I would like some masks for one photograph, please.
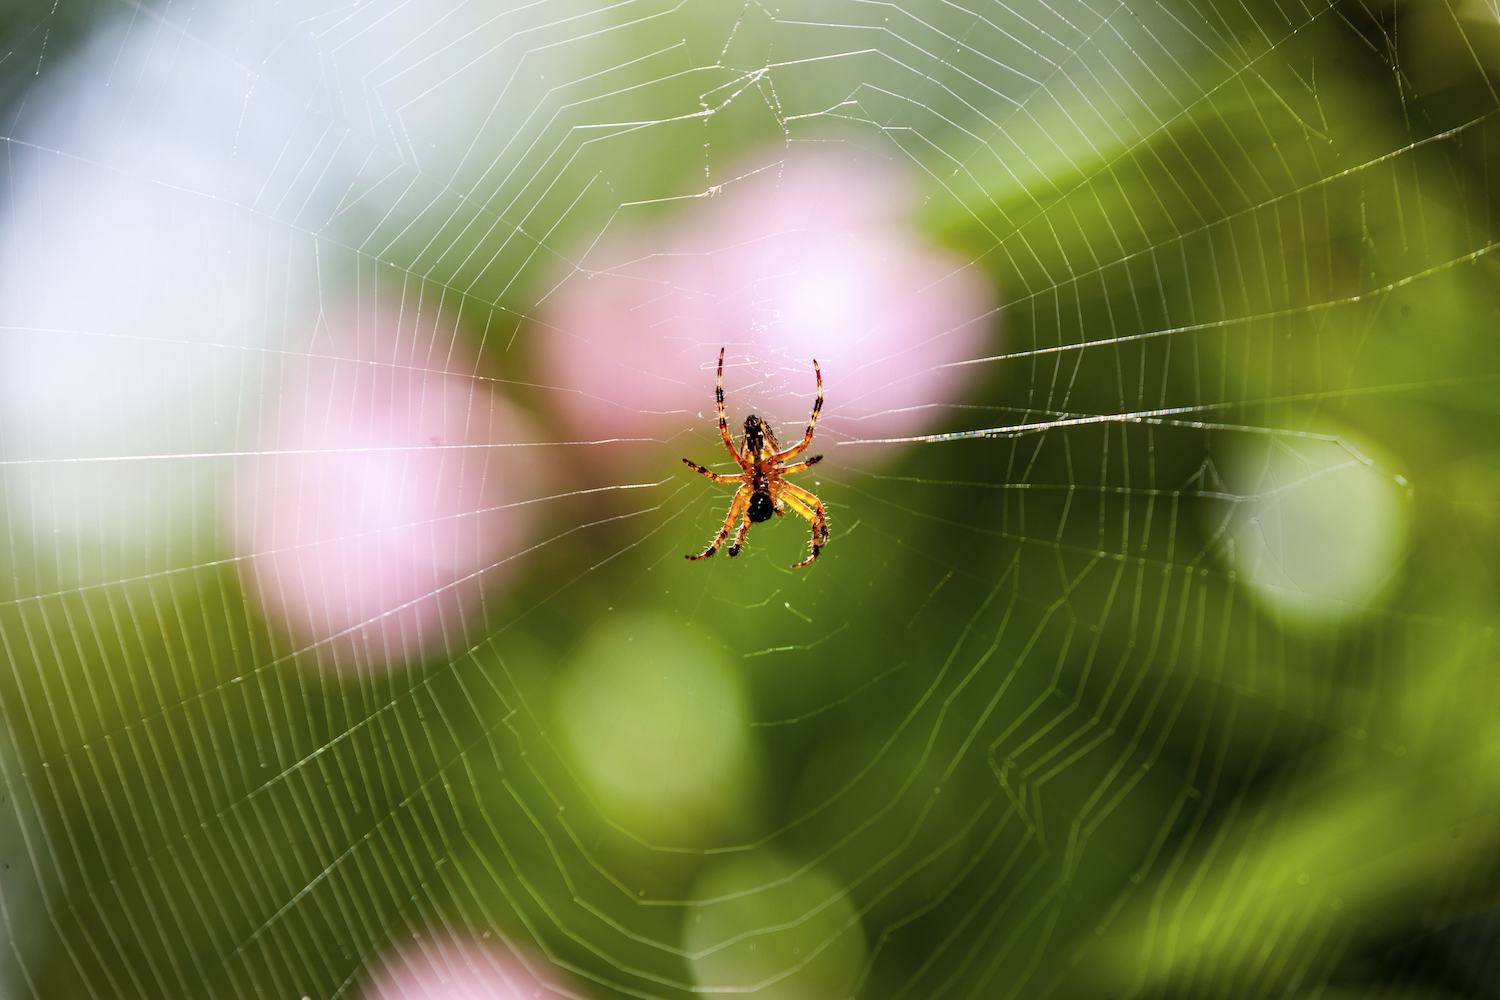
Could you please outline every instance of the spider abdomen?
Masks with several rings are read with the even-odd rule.
[[[771,519],[775,513],[775,506],[769,492],[765,490],[759,490],[751,494],[748,509],[748,517],[751,522],[759,523]]]

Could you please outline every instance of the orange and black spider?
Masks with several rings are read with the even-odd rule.
[[[809,491],[784,480],[784,476],[806,470],[822,460],[821,454],[791,466],[784,463],[806,450],[811,443],[823,399],[821,373],[815,358],[813,364],[817,384],[817,394],[804,437],[800,443],[784,451],[780,449],[771,427],[753,414],[746,418],[741,448],[737,449],[731,437],[726,420],[723,383],[724,351],[721,347],[718,362],[716,396],[719,432],[725,446],[742,470],[740,474],[720,475],[686,458],[681,460],[697,472],[719,483],[740,483],[721,529],[711,544],[702,553],[686,555],[687,560],[701,560],[712,556],[727,537],[736,520],[742,519],[734,541],[727,550],[732,558],[739,552],[752,525],[783,514],[789,508],[812,524],[811,554],[792,568],[801,568],[813,563],[830,538],[826,510],[820,499]]]

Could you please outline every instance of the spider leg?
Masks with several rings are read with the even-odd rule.
[[[685,457],[681,460],[695,471],[709,478],[718,483],[738,482],[742,481],[742,476],[738,475],[726,475],[715,473],[707,468]]]
[[[820,500],[814,494],[788,483],[782,483],[785,493],[783,498],[788,507],[811,523],[812,529],[811,550],[810,555],[799,563],[793,564],[793,568],[802,568],[809,565],[818,558],[822,548],[828,544],[829,532],[826,510]]]
[[[731,557],[737,556],[751,527],[751,522],[747,511],[743,516],[742,522],[737,532],[734,540],[727,550],[727,554]]]
[[[713,541],[705,550],[698,554],[689,554],[684,557],[690,560],[698,560],[705,559],[713,555],[728,536],[730,527],[736,519],[745,513],[749,501],[750,491],[748,486],[742,486],[734,495],[729,511],[719,532]]]
[[[783,482],[782,487],[784,491],[783,498],[790,502],[795,500],[794,509],[799,504],[813,513],[817,522],[821,527],[822,543],[826,544],[829,538],[828,519],[826,508],[820,499],[810,491],[791,483]]]
[[[725,349],[721,347],[718,362],[715,393],[719,432],[725,446],[735,461],[743,467],[745,463],[743,458],[735,446],[727,425],[723,384],[723,377]]]
[[[778,471],[782,475],[801,472],[806,470],[819,462],[823,459],[823,455],[817,455],[800,463],[782,468]]]
[[[805,435],[801,442],[791,448],[773,455],[772,460],[781,461],[799,454],[805,450],[812,442],[819,413],[823,404],[823,386],[820,369],[817,360],[813,359],[817,388],[817,393]]]

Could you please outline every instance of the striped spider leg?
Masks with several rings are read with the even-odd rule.
[[[783,479],[788,475],[805,471],[822,460],[821,454],[791,465],[785,460],[797,457],[811,445],[823,400],[823,385],[818,361],[813,360],[817,390],[815,400],[803,439],[790,449],[781,450],[771,427],[753,413],[745,419],[743,436],[737,448],[728,428],[723,381],[725,350],[721,348],[718,361],[715,396],[719,432],[723,443],[742,471],[737,474],[719,474],[685,457],[681,460],[696,472],[718,483],[734,483],[738,486],[718,535],[702,552],[685,556],[692,561],[710,558],[726,540],[738,519],[740,523],[727,553],[732,557],[739,554],[752,524],[763,522],[789,509],[812,524],[811,555],[792,566],[801,569],[816,560],[829,538],[827,511],[818,496]]]

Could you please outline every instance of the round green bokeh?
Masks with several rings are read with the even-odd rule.
[[[1381,599],[1406,552],[1410,513],[1403,486],[1380,464],[1368,462],[1366,446],[1340,434],[1340,441],[1309,441],[1277,446],[1254,456],[1242,452],[1231,461],[1245,499],[1236,506],[1227,531],[1228,558],[1239,579],[1262,605],[1288,624],[1330,622],[1361,614]]]
[[[661,616],[627,615],[613,618],[592,630],[576,648],[555,692],[555,716],[569,753],[593,800],[605,817],[644,839],[675,843],[703,843],[741,825],[751,811],[758,772],[748,734],[747,701],[740,679],[730,667],[722,650],[700,633]]]
[[[685,920],[683,942],[699,993],[744,995],[766,1000],[835,1000],[855,995],[865,963],[866,949],[861,920],[844,887],[820,869],[773,855],[735,858],[712,865],[697,879]]]

